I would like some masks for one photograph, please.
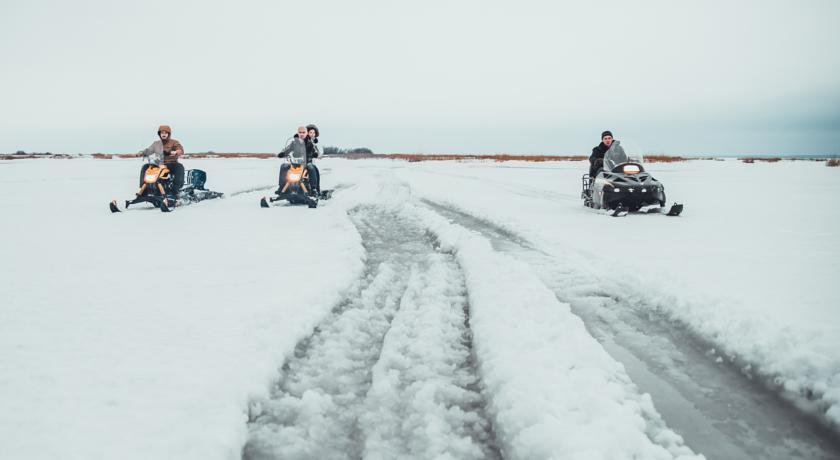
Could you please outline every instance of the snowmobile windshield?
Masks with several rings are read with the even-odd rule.
[[[617,166],[624,163],[631,162],[643,164],[644,160],[640,150],[627,150],[621,145],[620,141],[616,140],[612,144],[604,156],[604,168],[608,171],[612,171]]]
[[[145,159],[147,164],[160,165],[162,161],[162,154],[159,154],[155,152],[154,152],[144,157],[146,158]]]
[[[292,147],[288,155],[289,161],[294,165],[300,165],[306,163],[306,150],[304,142],[297,139],[293,139],[286,145]]]

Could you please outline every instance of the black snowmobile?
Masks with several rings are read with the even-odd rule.
[[[185,171],[185,182],[177,196],[172,191],[173,178],[169,169],[157,159],[151,157],[146,159],[149,165],[144,174],[143,183],[133,200],[125,200],[125,209],[131,205],[145,202],[150,203],[163,212],[170,212],[172,207],[185,205],[205,200],[223,197],[223,193],[208,190],[204,187],[207,176],[203,170],[191,169]],[[115,199],[109,205],[111,212],[121,212]]]
[[[605,209],[613,216],[623,216],[630,212],[661,213],[664,209],[666,202],[664,186],[644,169],[642,155],[628,155],[616,139],[604,156],[604,168],[597,173],[595,178],[590,177],[588,173],[583,175],[581,197],[584,201],[584,205],[596,209]],[[667,212],[667,216],[678,216],[683,210],[683,204],[674,203]]]
[[[289,150],[286,160],[289,166],[285,176],[283,185],[278,188],[273,197],[262,197],[260,201],[261,207],[268,208],[270,204],[279,201],[286,200],[293,205],[299,205],[304,204],[311,208],[316,208],[320,200],[325,200],[331,198],[332,194],[332,190],[323,190],[319,193],[315,193],[310,183],[309,173],[307,167],[307,155],[305,149],[288,149],[288,145],[284,150]]]

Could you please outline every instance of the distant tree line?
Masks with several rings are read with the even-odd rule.
[[[52,155],[52,153],[50,152],[34,152],[28,153],[22,150],[19,150],[14,153],[14,155]]]
[[[374,153],[371,149],[363,147],[346,149],[334,146],[329,146],[324,148],[323,153],[326,155],[335,155],[358,154],[372,154]]]

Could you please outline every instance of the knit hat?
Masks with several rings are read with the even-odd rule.
[[[612,135],[611,131],[608,130],[603,132],[602,131],[601,138],[602,139],[607,136],[613,137],[613,133]]]

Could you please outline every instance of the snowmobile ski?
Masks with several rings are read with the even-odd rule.
[[[610,214],[610,216],[615,217],[622,217],[627,215],[630,209],[624,206],[617,206]]]
[[[673,203],[670,209],[666,215],[669,216],[679,216],[683,210],[683,205],[678,203]]]
[[[284,193],[269,198],[265,196],[262,197],[260,201],[260,206],[263,208],[269,208],[271,203],[278,201],[287,200],[292,204],[306,204],[310,209],[318,207],[318,204],[320,195],[311,196],[305,195],[297,195],[288,193]]]
[[[225,197],[223,193],[209,190],[204,187],[207,177],[204,171],[196,169],[186,170],[185,175],[185,183],[177,194],[172,192],[172,181],[170,173],[166,165],[162,165],[150,162],[144,170],[144,174],[139,191],[135,193],[134,200],[125,200],[125,211],[133,204],[148,203],[164,212],[171,212],[173,208],[192,204],[206,200]],[[122,212],[115,199],[108,205],[112,213]]]

